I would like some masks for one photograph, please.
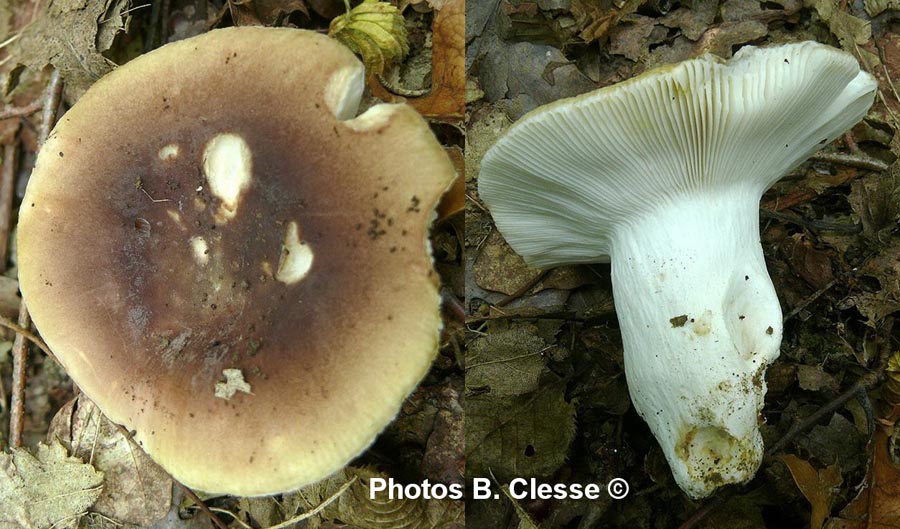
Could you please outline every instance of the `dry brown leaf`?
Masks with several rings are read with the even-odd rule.
[[[847,10],[847,4],[839,0],[804,0],[804,7],[815,8],[832,33],[837,37],[843,49],[853,53],[856,45],[862,45],[871,39],[872,35],[871,27],[869,22],[851,15]]]
[[[465,82],[465,0],[447,0],[436,13],[432,27],[432,79],[430,92],[422,97],[405,99],[407,103],[414,107],[421,115],[434,120],[455,123],[461,122],[464,116],[466,91]],[[405,100],[389,92],[375,77],[371,77],[369,82],[374,96],[389,102],[397,102]]]
[[[880,428],[874,435],[874,452],[870,460],[866,486],[860,492],[840,513],[840,518],[829,524],[828,529],[900,529],[900,468],[892,462],[888,450],[889,434]]]
[[[465,162],[462,150],[457,145],[444,148],[453,163],[456,170],[456,178],[451,186],[442,198],[438,207],[438,219],[443,219],[465,209]]]
[[[795,234],[785,238],[781,244],[781,252],[796,273],[814,289],[818,290],[823,288],[834,280],[831,257],[827,253],[816,248],[815,244],[803,234]]]
[[[783,195],[776,195],[772,193],[767,193],[772,198],[765,198],[760,208],[775,211],[782,211],[811,200],[832,188],[843,185],[859,177],[862,172],[857,168],[836,166],[834,175],[830,173],[822,174],[812,171],[807,177],[796,184]]]
[[[620,6],[609,0],[572,0],[571,11],[579,26],[583,28],[580,33],[581,38],[588,43],[603,39],[608,33],[624,16],[634,13],[647,0],[626,0]]]
[[[100,54],[111,46],[116,33],[126,25],[123,16],[130,4],[130,0],[87,1],[83,0],[59,0],[52,2],[44,2],[45,7],[32,23],[23,30],[20,38],[11,45],[10,52],[14,61],[38,72],[50,63],[59,70],[66,82],[67,93],[75,100],[101,76],[111,70],[112,65]]]
[[[0,529],[39,529],[58,528],[74,526],[77,516],[85,512],[100,496],[103,485],[103,474],[76,457],[69,456],[64,448],[57,440],[48,445],[40,444],[34,456],[25,449],[16,449],[12,454],[0,453]]]
[[[74,455],[90,462],[106,475],[104,489],[91,510],[119,522],[147,526],[166,516],[170,507],[173,483],[169,475],[133,442],[125,437],[121,429],[106,419],[91,401],[82,395],[63,406],[51,422],[47,438],[60,440]]]
[[[370,494],[369,483],[372,478],[389,479],[387,475],[368,468],[347,467],[327,479],[306,487],[295,493],[284,497],[284,507],[287,513],[307,511],[320,505],[351,479],[356,478],[356,482],[333,502],[308,521],[310,529],[318,529],[331,520],[339,520],[346,524],[364,529],[391,529],[401,527],[411,529],[435,529],[464,519],[463,501],[426,499],[390,499],[386,491]]]
[[[810,463],[791,454],[778,457],[787,466],[794,480],[801,492],[811,505],[810,529],[821,529],[830,513],[832,503],[842,481],[840,470],[837,464],[832,465],[817,471]]]
[[[541,270],[527,266],[522,258],[514,252],[498,231],[493,231],[484,243],[475,261],[473,268],[473,276],[476,284],[483,289],[511,295],[516,292],[524,285],[528,284],[541,274]]]
[[[269,26],[281,24],[286,18],[295,12],[299,12],[308,17],[309,13],[304,0],[232,0],[228,3],[235,26],[260,25]]]

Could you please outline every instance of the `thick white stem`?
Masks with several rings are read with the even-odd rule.
[[[658,439],[679,486],[694,498],[704,497],[723,484],[744,482],[752,478],[761,461],[764,446],[757,427],[766,389],[764,375],[766,366],[778,356],[782,333],[780,306],[766,268],[759,240],[758,192],[750,187],[696,194],[659,205],[654,211],[617,227],[611,249],[613,290],[623,339],[627,381],[634,405]]]

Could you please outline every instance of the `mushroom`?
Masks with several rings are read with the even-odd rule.
[[[110,419],[125,426],[156,461],[186,486],[214,493],[261,495],[288,491],[329,476],[363,451],[398,412],[400,405],[428,370],[438,348],[441,323],[438,287],[427,237],[434,207],[455,176],[453,166],[425,122],[410,106],[378,104],[354,118],[364,86],[364,69],[349,49],[312,31],[247,27],[220,30],[169,45],[133,60],[97,82],[62,118],[40,153],[20,211],[18,238],[21,289],[37,328],[74,381]]]
[[[767,271],[759,238],[758,204],[763,192],[794,167],[860,120],[872,103],[877,84],[850,55],[813,41],[767,48],[744,47],[728,62],[709,55],[658,69],[622,83],[536,109],[514,125],[488,152],[481,163],[479,190],[505,240],[534,267],[611,261],[612,285],[624,348],[625,368],[631,400],[656,437],[680,487],[692,498],[706,497],[721,485],[751,480],[761,461],[764,447],[758,428],[766,388],[765,369],[778,355],[783,331],[780,305]]]

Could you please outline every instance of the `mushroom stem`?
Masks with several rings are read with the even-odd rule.
[[[752,478],[762,459],[763,445],[757,424],[765,393],[764,369],[778,356],[782,330],[780,305],[767,272],[759,240],[758,189],[740,185],[727,191],[717,190],[673,197],[650,211],[616,227],[611,242],[612,281],[624,346],[626,374],[633,403],[658,439],[679,485],[694,498],[704,497],[723,484],[744,482]]]

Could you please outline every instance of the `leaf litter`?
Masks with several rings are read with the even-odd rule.
[[[469,106],[467,165],[467,247],[469,263],[467,357],[467,452],[469,476],[486,476],[493,469],[500,483],[510,475],[539,475],[552,482],[587,482],[622,477],[641,495],[611,504],[583,502],[512,502],[509,498],[473,503],[468,516],[479,527],[533,524],[542,529],[601,527],[707,528],[824,527],[868,528],[900,526],[900,475],[888,461],[897,416],[880,411],[884,397],[876,380],[884,375],[884,362],[900,342],[900,326],[893,324],[900,309],[900,235],[897,184],[900,150],[900,104],[896,79],[900,78],[900,42],[889,0],[842,2],[827,0],[678,0],[670,2],[497,0],[468,6],[467,81],[475,90]],[[558,305],[545,305],[546,291],[519,289],[542,271],[525,268],[498,234],[476,191],[479,159],[511,123],[536,106],[628,79],[649,69],[711,52],[727,59],[743,45],[766,45],[812,39],[845,49],[880,81],[876,102],[863,123],[787,176],[762,198],[761,237],[769,271],[782,302],[785,326],[781,357],[769,370],[763,437],[768,448],[823,408],[821,420],[790,436],[749,485],[700,504],[685,501],[648,430],[630,405],[621,362],[621,344],[611,300],[608,265],[581,266],[594,280],[559,286]],[[538,469],[519,464],[523,438],[551,436],[574,428],[571,439],[557,438],[550,457]],[[860,380],[874,380],[867,393],[831,409],[826,408]],[[528,397],[550,395],[555,405],[537,411]],[[542,337],[534,323],[556,321],[558,333]],[[773,461],[788,455],[793,472]],[[529,357],[542,344],[554,353]],[[507,387],[495,380],[507,376]]]

